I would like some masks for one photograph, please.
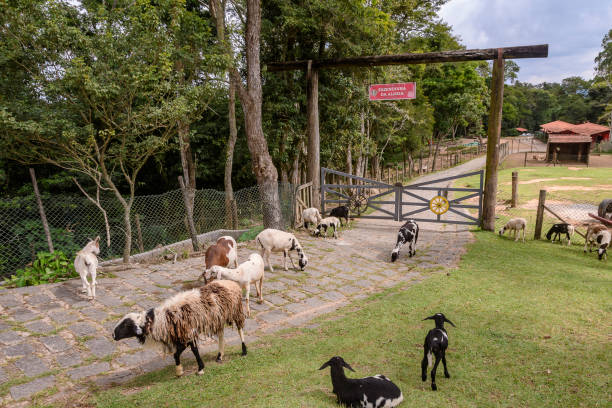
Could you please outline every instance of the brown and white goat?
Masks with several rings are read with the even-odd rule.
[[[233,237],[229,236],[223,236],[218,238],[217,242],[209,247],[206,251],[205,256],[205,264],[204,271],[198,280],[204,279],[204,283],[208,283],[206,276],[210,274],[210,268],[215,265],[226,267],[232,266],[237,269],[237,244]]]

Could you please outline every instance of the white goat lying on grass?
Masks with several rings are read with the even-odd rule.
[[[264,276],[264,262],[262,257],[256,253],[252,253],[247,261],[242,263],[235,269],[231,269],[216,265],[213,266],[209,269],[210,275],[205,278],[210,279],[230,280],[239,284],[246,292],[246,304],[248,317],[251,317],[249,301],[250,297],[250,287],[251,283],[255,284],[256,291],[259,298],[259,303],[263,303],[263,296],[262,287]]]

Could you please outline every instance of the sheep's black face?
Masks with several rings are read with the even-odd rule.
[[[598,250],[598,259],[600,260],[604,259],[604,256],[607,260],[607,246],[602,245]]]
[[[113,332],[113,339],[117,341],[126,338],[135,337],[139,337],[143,335],[142,328],[139,327],[131,316],[126,316],[118,323]]]
[[[304,270],[308,262],[306,258],[302,254],[299,259],[299,265],[301,270]]]
[[[398,252],[394,251],[392,253],[392,262],[395,262],[398,258]]]

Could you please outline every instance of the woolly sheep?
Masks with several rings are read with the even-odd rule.
[[[322,218],[320,213],[318,209],[313,207],[311,207],[311,208],[304,209],[302,213],[302,217],[304,224],[304,228],[308,230],[308,224],[310,223],[316,226],[320,222]]]
[[[200,334],[210,336],[214,334],[218,335],[219,349],[217,361],[221,362],[224,355],[224,331],[225,325],[235,323],[242,343],[242,355],[247,355],[247,349],[244,341],[243,326],[246,318],[242,303],[242,292],[240,287],[236,282],[225,280],[216,280],[200,288],[181,292],[163,302],[160,306],[138,313],[128,313],[118,322],[113,331],[113,339],[117,341],[125,338],[136,337],[141,344],[160,344],[165,352],[174,354],[177,376],[183,376],[183,369],[179,359],[181,354],[189,345],[197,361],[198,367],[198,375],[203,374],[204,365],[198,351],[197,340]]]
[[[298,253],[300,270],[304,270],[308,262],[308,260],[298,240],[293,234],[275,229],[268,228],[258,234],[256,238],[256,242],[261,248],[261,256],[267,261],[270,271],[273,272],[273,268],[270,262],[270,252],[283,252],[284,257],[283,262],[284,271],[288,270],[286,261],[288,256],[295,270],[295,265],[290,255],[290,251],[294,250]]]
[[[252,253],[246,262],[241,263],[236,269],[230,269],[216,265],[210,268],[210,278],[219,279],[225,279],[233,281],[239,284],[246,292],[246,301],[247,315],[251,317],[249,300],[250,298],[250,289],[251,283],[255,284],[256,291],[259,298],[259,303],[263,303],[263,298],[262,287],[264,276],[264,262],[262,257],[256,253]]]
[[[502,236],[506,230],[510,230],[509,237],[514,231],[515,241],[518,241],[521,229],[523,233],[523,242],[525,242],[525,233],[527,221],[523,218],[513,218],[508,221],[499,231],[499,235]]]

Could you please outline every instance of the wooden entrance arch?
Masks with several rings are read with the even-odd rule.
[[[494,231],[495,217],[495,200],[497,189],[497,169],[499,161],[499,145],[501,126],[504,80],[504,59],[537,58],[546,58],[548,54],[548,44],[523,46],[421,53],[412,53],[389,55],[367,56],[317,60],[308,60],[267,63],[268,71],[275,72],[300,69],[306,71],[308,108],[308,180],[313,182],[313,206],[320,208],[320,151],[318,97],[318,70],[322,69],[392,65],[494,60],[491,88],[491,101],[488,121],[486,174],[481,225],[486,230]]]

